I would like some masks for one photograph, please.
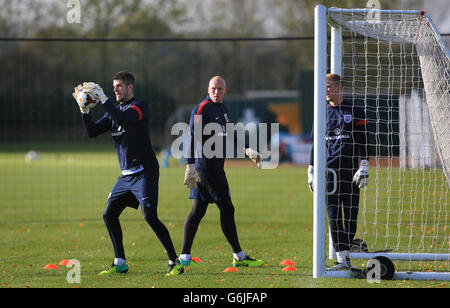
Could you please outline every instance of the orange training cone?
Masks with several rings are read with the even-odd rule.
[[[286,267],[281,270],[284,271],[296,271],[297,269],[296,267],[292,266],[286,266]]]
[[[196,262],[194,263],[199,263],[204,262],[199,258],[195,257],[191,257],[191,261]]]
[[[44,269],[58,269],[58,266],[54,264],[47,264],[47,265],[42,268]]]
[[[227,268],[222,271],[224,272],[238,272],[238,269],[234,267],[227,267]]]
[[[69,265],[74,264],[73,262],[68,259],[66,259],[62,260],[59,264],[59,265],[65,266]]]
[[[279,264],[285,266],[289,266],[296,265],[296,263],[291,260],[287,259],[283,261]]]

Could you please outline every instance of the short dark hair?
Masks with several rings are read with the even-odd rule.
[[[123,81],[126,85],[132,84],[134,87],[135,83],[135,79],[132,74],[126,71],[120,71],[114,75],[112,79],[115,80],[119,80]]]
[[[339,83],[342,87],[343,85],[343,80],[339,74],[333,73],[328,73],[326,76],[326,77],[331,79],[334,83]]]

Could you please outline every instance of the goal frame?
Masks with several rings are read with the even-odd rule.
[[[326,173],[326,145],[325,141],[326,127],[326,105],[322,102],[326,101],[327,46],[328,12],[344,12],[367,13],[372,9],[349,9],[327,8],[323,5],[315,6],[314,43],[314,131],[315,135],[314,142],[314,162],[315,174],[314,179],[313,238],[313,278],[327,277],[340,278],[353,278],[352,271],[329,271],[325,270],[326,250]],[[421,260],[450,260],[450,254],[427,254],[405,253],[350,253],[351,258],[360,259],[371,259],[377,256],[385,256],[392,260]],[[338,26],[331,25],[330,57],[330,72],[341,75],[342,47],[342,29]],[[450,273],[446,272],[396,272],[393,279],[432,280],[450,280]],[[421,11],[411,10],[379,10],[380,14],[392,13],[413,14],[427,14]],[[335,258],[335,252],[329,239],[328,255],[330,259]],[[436,28],[429,18],[431,27]],[[325,138],[316,138],[321,136]]]

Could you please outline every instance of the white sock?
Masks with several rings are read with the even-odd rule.
[[[191,256],[190,258],[190,254],[180,254],[180,259],[184,261],[186,261],[190,260]]]
[[[119,258],[115,258],[114,261],[114,265],[121,266],[125,264],[126,263],[126,259]]]
[[[351,266],[350,256],[349,255],[349,251],[347,250],[344,251],[336,252],[338,263],[340,263]]]
[[[240,261],[244,260],[246,256],[244,252],[242,251],[238,252],[240,253],[233,253],[233,258],[238,261]]]

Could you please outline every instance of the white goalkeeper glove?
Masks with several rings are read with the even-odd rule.
[[[82,89],[87,93],[90,94],[99,100],[103,105],[108,98],[104,93],[103,89],[97,84],[95,83],[88,83],[88,85]]]
[[[314,166],[310,165],[309,164],[308,171],[308,185],[311,192],[314,192],[314,183],[313,185],[314,177]]]
[[[83,84],[80,84],[75,87],[73,92],[72,95],[77,103],[80,109],[81,113],[89,113],[90,111],[90,109],[85,107],[81,107],[77,99],[78,93],[82,90],[84,90],[85,86],[87,86],[89,83],[84,82]]]
[[[255,150],[251,148],[245,148],[245,152],[248,157],[256,164],[258,168],[261,168],[261,164],[262,158],[261,154]]]
[[[197,172],[195,169],[194,164],[188,164],[185,172],[184,185],[186,185],[188,189],[196,188],[198,183],[200,182],[200,177],[199,177]]]
[[[355,182],[358,187],[361,188],[365,187],[368,183],[368,179],[369,175],[368,173],[369,169],[369,162],[366,160],[361,160],[360,167],[353,177],[353,182]]]

